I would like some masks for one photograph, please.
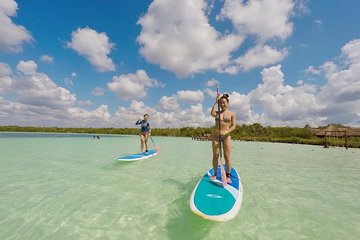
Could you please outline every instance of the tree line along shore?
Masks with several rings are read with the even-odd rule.
[[[258,123],[247,125],[237,125],[235,130],[231,134],[233,140],[248,141],[271,142],[302,144],[330,146],[337,146],[353,148],[360,148],[360,130],[338,124],[334,124],[317,128],[312,128],[308,125],[302,128],[298,127],[277,127],[263,126]],[[99,134],[130,135],[135,135],[139,134],[139,128],[71,128],[49,127],[15,126],[0,126],[0,131],[7,132],[33,132],[56,133],[76,133]],[[207,127],[183,127],[181,128],[152,128],[151,132],[153,136],[189,137],[195,139],[210,140],[213,128],[213,127],[205,128]],[[331,131],[325,131],[331,127]],[[351,134],[355,132],[359,134]]]

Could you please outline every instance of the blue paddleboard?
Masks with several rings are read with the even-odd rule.
[[[130,155],[117,158],[118,161],[136,161],[144,159],[149,158],[156,155],[157,153],[157,151],[155,150],[149,150],[148,153],[144,152],[139,153]]]
[[[240,177],[236,170],[233,167],[231,170],[231,179],[232,183],[228,183],[224,188],[221,181],[221,172],[219,164],[217,173],[218,173],[216,180],[211,180],[211,175],[212,177],[214,172],[212,168],[202,177],[196,186],[191,195],[190,202],[190,207],[193,212],[203,218],[216,221],[227,221],[232,219],[236,216],[240,209],[242,201],[243,193],[243,189]]]

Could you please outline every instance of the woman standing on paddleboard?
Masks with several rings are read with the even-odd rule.
[[[151,132],[150,125],[148,121],[149,116],[150,115],[146,114],[143,116],[143,120],[139,119],[138,120],[135,124],[137,125],[141,125],[141,131],[140,135],[141,145],[141,151],[142,153],[144,149],[144,145],[145,145],[146,153],[148,153],[148,143],[147,145],[148,138]]]
[[[217,175],[218,167],[219,150],[221,151],[220,147],[219,138],[222,140],[223,150],[225,160],[226,168],[226,172],[227,182],[231,183],[230,175],[231,167],[232,167],[231,160],[231,138],[230,134],[236,127],[236,117],[235,113],[228,110],[229,100],[229,95],[225,93],[221,97],[218,93],[213,107],[211,111],[211,116],[215,118],[215,125],[213,131],[212,143],[213,157],[212,161],[214,172],[214,176],[212,176],[212,179],[215,180]],[[216,109],[217,104],[220,104],[220,114]]]

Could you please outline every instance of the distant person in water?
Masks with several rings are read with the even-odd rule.
[[[220,138],[223,144],[222,144],[225,161],[226,167],[225,172],[226,170],[227,182],[231,184],[230,173],[232,165],[231,160],[231,138],[230,133],[235,130],[236,126],[236,117],[235,113],[228,110],[229,102],[229,95],[225,93],[220,98],[220,95],[217,96],[213,107],[211,111],[211,116],[215,118],[215,125],[213,130],[212,147],[213,153],[213,157],[212,161],[214,172],[214,176],[211,176],[212,180],[215,180],[217,175],[218,165],[219,152],[220,148],[219,139]],[[217,104],[220,104],[220,113],[216,110],[217,108]],[[219,131],[219,123],[220,127],[221,131]]]
[[[149,116],[150,115],[146,114],[143,116],[143,120],[139,119],[138,120],[135,124],[137,125],[141,125],[141,131],[140,135],[141,145],[141,152],[143,152],[145,145],[146,153],[148,153],[148,145],[147,143],[149,135],[150,137],[151,132],[150,125],[148,121]]]

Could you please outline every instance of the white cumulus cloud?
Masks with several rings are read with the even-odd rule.
[[[305,12],[307,2],[300,0],[295,1],[289,0],[259,0],[253,1],[225,0],[216,17],[217,21],[230,21],[233,25],[224,32],[217,30],[210,20],[214,10],[218,11],[214,6],[214,2],[203,0],[184,0],[180,1],[174,0],[153,0],[146,13],[139,19],[138,23],[141,27],[141,32],[137,39],[140,46],[140,53],[148,62],[159,65],[163,69],[173,72],[178,76],[183,77],[211,70],[221,73],[236,74],[240,71],[246,71],[254,68],[275,64],[283,60],[288,55],[287,47],[270,46],[279,38],[281,43],[293,33],[293,24],[290,18],[296,16],[295,12]],[[246,38],[254,39],[252,49],[244,55],[239,49]]]
[[[33,39],[30,32],[24,27],[20,25],[16,25],[12,20],[11,17],[15,17],[17,14],[18,7],[17,3],[13,0],[1,0],[0,3],[0,50],[18,53],[23,50],[23,44],[28,43],[32,43]]]
[[[97,109],[90,111],[80,108],[70,108],[67,110],[70,116],[69,120],[73,120],[74,121],[71,125],[83,127],[94,126],[103,126],[108,125],[111,116],[108,111],[108,106],[106,105],[100,105]]]
[[[54,59],[53,57],[46,54],[45,54],[41,56],[40,59],[42,62],[53,63]]]
[[[33,61],[23,61],[21,60],[18,64],[17,66],[17,70],[21,72],[26,75],[34,75],[36,73],[37,69],[37,64]]]
[[[140,54],[148,61],[154,64],[159,64],[161,68],[174,72],[179,76],[186,76],[201,72],[208,70],[222,70],[229,62],[231,53],[243,42],[244,37],[234,34],[221,35],[215,28],[211,26],[207,17],[206,12],[208,7],[206,1],[181,0],[183,1],[171,0],[167,1],[155,0],[151,4],[146,14],[140,18],[138,22],[142,28],[141,32],[137,39],[138,43],[141,45]]]
[[[210,79],[212,80],[207,81],[205,85],[208,87],[213,87],[218,85],[219,83],[219,81],[214,79]]]
[[[296,126],[303,125],[307,123],[315,124],[319,124],[322,119],[319,114],[325,106],[316,98],[316,86],[306,84],[296,87],[294,87],[284,84],[284,75],[281,69],[281,65],[275,66],[263,69],[261,73],[263,81],[263,83],[259,84],[257,88],[251,91],[248,95],[250,99],[251,109],[258,109],[259,118],[258,121],[267,125],[272,125],[276,124],[283,125],[291,124]]]
[[[239,93],[235,91],[233,91],[233,92],[229,94],[229,108],[230,110],[235,112],[237,117],[240,121],[241,122],[251,123],[256,122],[257,114],[251,109],[250,98],[248,95],[244,95]]]
[[[144,98],[147,94],[148,88],[155,87],[163,87],[164,85],[160,82],[155,79],[150,78],[144,70],[139,70],[134,74],[125,74],[118,76],[114,76],[111,83],[110,81],[107,85],[109,90],[113,92],[118,96],[123,99],[140,99]]]
[[[12,77],[12,71],[8,64],[0,62],[0,93],[5,92],[9,91],[8,90],[11,86],[13,82]]]
[[[224,6],[219,17],[230,19],[239,32],[243,34],[255,34],[261,42],[274,38],[285,39],[291,35],[293,30],[293,25],[289,19],[294,9],[294,2],[291,0],[260,0],[252,1],[230,0],[225,0]]]
[[[74,106],[77,104],[79,105],[83,104],[87,105],[92,102],[86,101],[81,101],[77,100],[76,96],[68,90],[59,86],[54,82],[45,74],[37,71],[37,64],[33,61],[20,61],[16,68],[19,71],[14,74],[10,67],[6,64],[0,62],[0,92],[5,93],[0,98],[0,113],[1,123],[5,125],[36,126],[61,126],[74,127],[97,126],[101,127],[107,125],[110,115],[106,105],[102,105],[96,109],[91,111]],[[6,99],[7,94],[13,95],[12,100]]]
[[[103,96],[105,93],[106,89],[98,87],[95,87],[91,92],[92,95],[97,96]]]
[[[169,96],[171,97],[166,96],[162,96],[159,101],[159,107],[164,111],[176,112],[176,111],[180,110],[180,104],[179,104],[176,96]]]
[[[113,71],[115,70],[115,66],[112,60],[109,56],[111,51],[114,47],[114,44],[110,42],[110,39],[105,32],[99,33],[92,29],[87,27],[85,28],[78,28],[76,31],[72,32],[72,37],[71,42],[67,42],[67,47],[68,47],[74,50],[80,55],[85,57],[99,72]]]
[[[180,100],[190,104],[200,103],[203,102],[204,98],[204,96],[203,92],[199,90],[195,91],[187,90],[183,90],[181,91],[177,91],[177,98]]]
[[[256,67],[264,67],[270,64],[272,64],[277,63],[281,61],[287,56],[288,52],[289,51],[285,48],[281,50],[279,50],[275,49],[268,45],[264,45],[266,46],[257,46],[251,49],[244,55],[235,60],[235,62],[240,65],[239,66],[240,68],[245,70],[246,71],[252,69]]]
[[[336,63],[332,61],[329,61],[323,64],[320,68],[322,72],[327,80],[327,83],[322,87],[320,92],[319,97],[322,101],[329,101],[333,105],[344,104],[349,103],[354,101],[359,103],[358,107],[352,110],[360,114],[360,82],[359,78],[360,74],[360,39],[356,39],[351,41],[344,45],[342,49],[342,55],[343,59],[340,63]],[[351,109],[349,104],[349,107],[346,109]]]
[[[17,87],[19,98],[19,102],[25,104],[36,106],[41,106],[58,109],[69,107],[75,104],[76,99],[75,95],[71,94],[67,89],[57,86],[46,74],[36,72],[37,64],[32,61],[20,61],[17,66],[17,70],[21,71],[24,75],[17,79],[15,87]]]

